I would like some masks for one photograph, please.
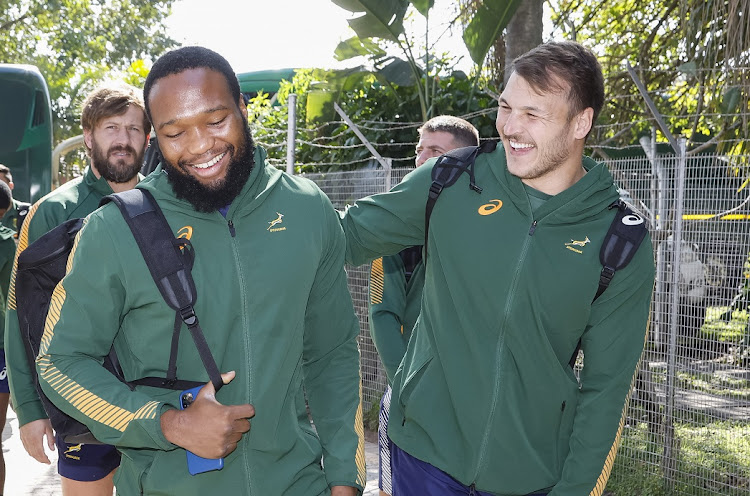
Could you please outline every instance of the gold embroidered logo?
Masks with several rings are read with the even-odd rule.
[[[191,239],[193,232],[193,228],[190,226],[186,226],[182,228],[177,232],[177,238],[183,238],[189,240]]]
[[[584,252],[580,249],[574,247],[578,247],[582,248],[591,242],[587,236],[585,240],[579,241],[571,239],[571,241],[565,244],[566,248],[577,253],[581,254]]]
[[[269,222],[269,227],[266,229],[270,232],[275,232],[282,231],[286,230],[286,227],[274,227],[282,223],[282,218],[285,216],[277,211],[276,213],[278,217],[275,219]]]
[[[78,444],[69,446],[64,453],[66,457],[71,459],[80,460],[79,456],[72,455],[71,453],[80,452],[82,449],[83,442]]]
[[[500,199],[493,199],[488,203],[479,207],[477,212],[481,215],[485,216],[490,215],[498,211],[502,207],[503,203]]]

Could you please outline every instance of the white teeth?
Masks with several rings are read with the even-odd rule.
[[[510,143],[511,147],[515,149],[524,149],[533,148],[534,145],[530,144],[516,142],[511,140]]]
[[[211,160],[205,163],[201,164],[197,164],[193,165],[194,168],[203,169],[209,168],[217,163],[222,159],[226,152],[225,152]]]

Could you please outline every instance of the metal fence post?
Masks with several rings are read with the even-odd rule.
[[[296,103],[297,95],[293,93],[288,96],[287,106],[288,104],[288,120],[287,143],[287,165],[286,170],[288,174],[294,175],[296,135],[297,131],[296,122]]]
[[[677,335],[678,333],[678,316],[680,289],[680,273],[685,184],[686,168],[686,138],[680,138],[678,145],[675,211],[675,224],[672,242],[671,297],[669,345],[667,360],[666,395],[666,406],[664,418],[664,453],[662,463],[662,469],[665,480],[665,485],[668,490],[673,489],[677,459],[679,452],[675,448],[674,417]]]

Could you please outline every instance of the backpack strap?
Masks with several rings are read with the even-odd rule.
[[[633,211],[623,200],[619,199],[609,205],[609,209],[617,208],[616,213],[602,244],[599,255],[602,268],[600,275],[598,289],[593,299],[592,304],[602,295],[611,282],[615,272],[625,267],[631,260],[648,232],[644,219]],[[581,346],[581,339],[579,339],[577,346],[569,362],[570,367],[574,368]]]
[[[153,379],[162,382],[156,387],[167,387],[179,389],[178,382],[187,383],[176,379],[176,361],[178,337],[181,323],[185,323],[190,331],[204,366],[217,392],[223,385],[221,375],[212,356],[194,309],[197,294],[191,272],[193,256],[192,246],[187,239],[175,238],[160,208],[149,191],[138,188],[104,197],[99,205],[103,205],[111,201],[117,205],[131,230],[154,280],[167,305],[177,312],[170,356],[168,375],[167,379],[147,378],[132,382],[136,384],[153,385]]]
[[[455,149],[439,157],[432,168],[432,183],[429,189],[425,212],[425,240],[424,245],[425,259],[427,255],[427,245],[430,217],[437,199],[444,189],[453,185],[463,173],[468,171],[470,178],[469,188],[481,195],[482,189],[475,184],[474,166],[477,155],[481,153],[493,152],[497,145],[497,141],[486,141],[478,146],[472,146]]]

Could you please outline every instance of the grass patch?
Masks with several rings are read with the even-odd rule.
[[[662,471],[663,441],[662,436],[649,432],[645,423],[626,430],[607,489],[615,496],[670,496],[676,494],[691,496],[708,496],[713,495],[746,496],[750,490],[750,426],[745,422],[734,422],[724,421],[698,426],[687,424],[675,424],[676,446],[671,481],[666,480]]]

